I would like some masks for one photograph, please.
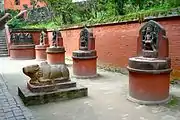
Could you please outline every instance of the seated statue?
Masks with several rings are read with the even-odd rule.
[[[55,65],[50,65],[46,62],[44,62],[39,65],[37,64],[24,67],[23,68],[23,73],[31,78],[29,82],[30,84],[38,86],[53,84],[55,84],[56,81],[67,80],[69,80],[69,71],[65,64]]]

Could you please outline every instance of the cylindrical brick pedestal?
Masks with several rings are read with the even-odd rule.
[[[36,56],[36,60],[46,60],[47,58],[46,50],[47,46],[43,45],[36,45],[35,48]]]
[[[35,59],[35,45],[34,44],[31,44],[27,45],[11,45],[10,48],[10,58],[15,59]]]
[[[65,51],[64,47],[48,47],[46,51],[47,55],[47,62],[50,64],[65,64]]]
[[[170,99],[169,93],[170,77],[171,68],[170,67],[170,59],[163,59],[165,60],[157,59],[137,58],[139,57],[135,58],[130,58],[129,61],[129,66],[127,67],[129,71],[129,94],[128,99],[131,101],[136,102],[140,104],[159,104],[168,102]]]
[[[94,50],[89,51],[85,51],[77,50],[79,51],[74,51],[73,54],[72,59],[73,57],[73,71],[74,77],[79,78],[87,78],[96,77],[97,75],[97,60],[96,51]]]

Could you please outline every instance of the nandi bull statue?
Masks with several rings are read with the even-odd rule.
[[[36,64],[35,65],[31,65],[24,67],[23,68],[23,73],[31,78],[29,82],[31,84],[36,86],[40,86],[47,85],[56,84],[56,81],[69,80],[69,71],[65,64],[55,65],[50,65],[46,62],[42,62],[40,65]]]

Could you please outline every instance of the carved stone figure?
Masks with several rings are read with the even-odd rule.
[[[40,35],[40,45],[44,45],[45,41],[46,34],[43,30]]]
[[[58,45],[56,44],[57,38],[57,32],[55,31],[53,31],[52,35],[53,37],[52,38],[53,46],[56,47]]]
[[[88,49],[88,45],[89,33],[88,29],[85,27],[85,29],[84,27],[80,33],[80,49]]]
[[[27,66],[23,68],[23,73],[31,78],[29,82],[33,85],[40,86],[46,85],[53,84],[55,80],[68,80],[69,78],[69,71],[65,64],[55,65],[50,65],[46,62],[44,62],[39,65],[38,64],[34,65]]]
[[[10,37],[12,43],[15,43],[16,41],[16,36],[13,32]]]
[[[22,43],[24,42],[25,36],[23,33],[19,33],[19,42]]]
[[[26,38],[28,39],[26,39],[28,43],[33,43],[33,41],[32,34],[28,33],[26,33]]]
[[[142,39],[143,45],[143,49],[146,50],[157,51],[157,46],[156,48],[157,40],[157,36],[156,38],[157,35],[156,28],[157,27],[150,25],[148,26],[144,29],[142,33],[143,37],[143,41]]]
[[[28,43],[29,45],[29,43],[32,44],[33,44],[32,34],[28,33],[11,33],[11,40],[12,44],[17,44],[15,45]]]

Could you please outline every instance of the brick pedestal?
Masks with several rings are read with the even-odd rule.
[[[129,66],[127,67],[129,71],[129,94],[128,99],[134,102],[136,102],[140,104],[159,104],[168,102],[170,99],[169,93],[170,77],[170,71],[171,73],[170,64],[170,59],[162,59],[164,60],[152,58],[134,57],[136,58],[130,58],[129,61]]]
[[[15,59],[35,59],[35,45],[34,44],[31,44],[27,45],[11,45],[10,48],[10,58]]]
[[[35,48],[36,56],[36,60],[46,60],[47,58],[46,50],[47,46],[45,45],[36,45]]]
[[[48,47],[46,51],[47,55],[47,62],[50,64],[65,64],[65,48],[63,47]]]
[[[79,51],[74,51],[73,54],[72,59],[73,57],[73,71],[74,77],[81,78],[87,78],[96,77],[97,75],[97,60],[96,51],[94,50],[87,51],[77,50]]]

